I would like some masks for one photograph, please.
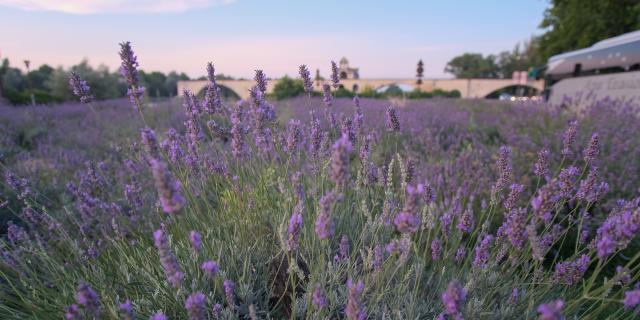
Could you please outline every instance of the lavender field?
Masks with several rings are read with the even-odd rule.
[[[149,102],[138,82],[137,59],[128,42],[121,45],[122,75],[129,87],[129,99],[92,102],[90,85],[72,74],[70,87],[83,103],[28,107],[0,107],[1,204],[0,319],[547,319],[634,319],[640,312],[640,133],[639,105],[604,99],[582,110],[536,103],[508,103],[486,100],[439,99],[419,100],[334,99],[332,95],[340,83],[336,74],[324,88],[324,97],[305,96],[271,103],[264,93],[270,84],[262,71],[257,70],[250,100],[222,101],[212,64],[207,65],[209,83],[202,97],[186,91],[183,98]],[[299,76],[310,91],[310,72],[302,65]]]

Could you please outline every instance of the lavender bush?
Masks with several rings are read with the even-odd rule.
[[[194,93],[186,92],[182,109],[172,102],[165,106],[146,103],[136,81],[137,56],[127,41],[121,47],[124,78],[130,86],[130,101],[95,104],[95,113],[81,105],[6,111],[1,122],[3,159],[2,215],[11,220],[0,243],[1,319],[107,319],[328,318],[371,319],[389,318],[424,319],[600,318],[629,319],[638,316],[640,268],[637,234],[640,230],[640,143],[637,105],[605,100],[579,112],[542,104],[506,104],[483,101],[435,100],[402,102],[334,99],[332,93],[340,79],[326,85],[324,99],[305,97],[281,102],[277,107],[264,99],[268,76],[259,69],[248,101],[220,101],[212,63],[206,67],[211,76],[202,102]],[[44,129],[26,144],[20,132],[37,126]],[[308,69],[300,67],[302,78],[308,77]]]

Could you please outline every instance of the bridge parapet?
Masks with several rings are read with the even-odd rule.
[[[347,90],[352,90],[360,91],[368,87],[373,89],[377,89],[387,85],[398,84],[408,85],[428,92],[437,89],[448,91],[456,90],[460,92],[462,98],[483,98],[496,91],[504,88],[520,84],[511,79],[424,79],[421,85],[416,85],[416,79],[345,79],[340,82]],[[249,90],[254,84],[254,80],[219,80],[217,83],[235,92],[240,98],[245,99],[249,98]],[[178,81],[177,85],[179,94],[182,95],[183,90],[187,89],[197,94],[207,86],[207,80],[188,80],[186,81]],[[541,92],[545,86],[542,80],[528,81],[525,85],[536,89]],[[278,79],[274,79],[268,82],[267,93],[271,93],[275,84]],[[314,80],[314,89],[318,91],[322,91],[321,84]]]

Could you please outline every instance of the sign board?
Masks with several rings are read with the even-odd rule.
[[[567,104],[579,107],[583,107],[592,103],[600,99],[608,98],[613,100],[624,101],[632,100],[636,102],[640,102],[640,71],[635,71],[592,76],[588,76],[564,79],[553,85],[548,102],[553,105]]]

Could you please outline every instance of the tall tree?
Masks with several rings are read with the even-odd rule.
[[[416,75],[417,79],[416,83],[419,85],[421,85],[424,71],[424,65],[422,60],[420,59],[417,65],[417,71],[416,69],[417,74]]]
[[[546,61],[550,56],[564,52],[587,47],[601,40],[632,31],[640,29],[640,0],[551,0],[551,7],[547,9],[540,27],[549,30],[541,36],[540,46],[541,50],[541,58]]]

